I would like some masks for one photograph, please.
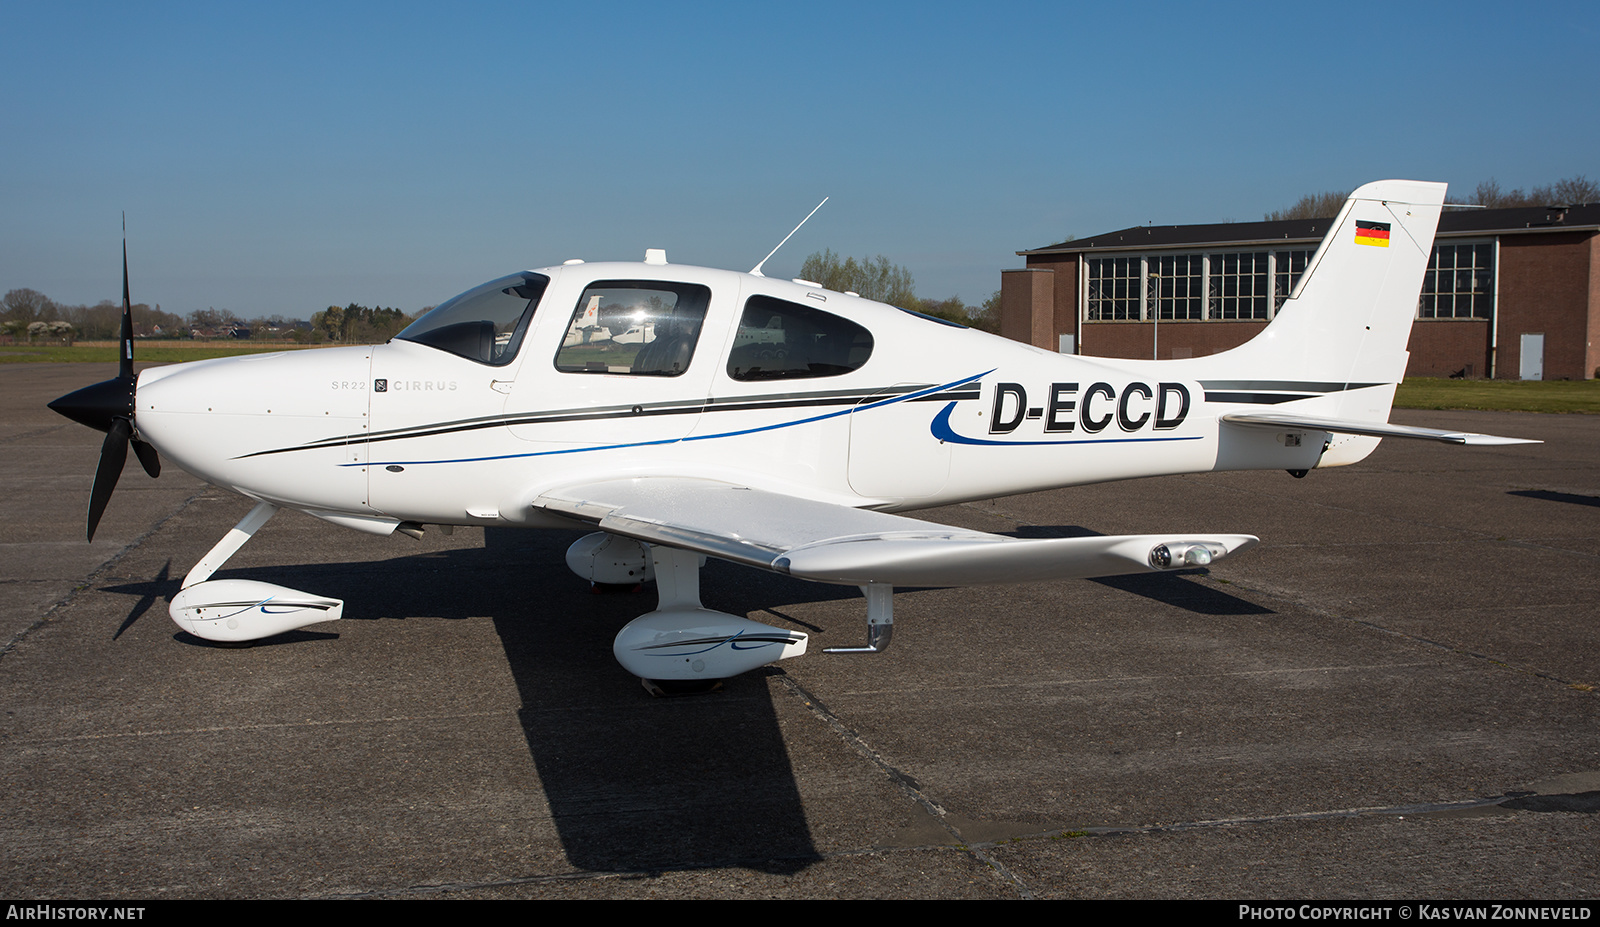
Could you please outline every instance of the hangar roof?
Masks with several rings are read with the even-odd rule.
[[[1264,246],[1320,241],[1334,220],[1330,218],[1163,226],[1138,226],[1083,239],[1070,240],[1045,247],[1015,252],[1021,256],[1094,250],[1140,250],[1200,246]],[[1494,235],[1600,230],[1600,203],[1560,207],[1521,207],[1501,209],[1446,210],[1441,216],[1438,237],[1466,237]]]

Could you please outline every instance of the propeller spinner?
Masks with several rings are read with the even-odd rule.
[[[133,364],[133,331],[129,291],[126,243],[123,239],[123,297],[118,376],[81,389],[50,402],[49,408],[76,422],[106,433],[91,493],[87,517],[87,537],[91,541],[122,471],[130,442],[144,470],[152,477],[159,476],[160,462],[155,448],[137,438],[134,423],[134,403],[136,380]]]

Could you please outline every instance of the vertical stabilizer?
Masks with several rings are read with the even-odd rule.
[[[1290,297],[1279,308],[1272,323],[1255,340],[1213,358],[1232,372],[1257,377],[1359,384],[1396,384],[1403,378],[1408,354],[1406,348],[1447,185],[1420,181],[1386,180],[1367,184],[1353,191]],[[1387,420],[1387,403],[1379,410],[1364,402],[1365,408],[1340,410],[1340,414],[1378,421]]]

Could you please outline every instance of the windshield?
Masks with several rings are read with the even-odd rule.
[[[504,366],[514,359],[532,316],[549,281],[549,277],[534,273],[519,273],[477,287],[451,299],[431,310],[399,334],[398,339],[426,345],[487,365]]]

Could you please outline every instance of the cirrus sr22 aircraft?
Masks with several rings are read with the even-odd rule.
[[[805,652],[808,636],[702,607],[698,571],[707,555],[818,582],[861,586],[866,597],[866,643],[837,652],[880,652],[891,642],[893,587],[1012,583],[1202,567],[1258,543],[1252,535],[1180,534],[1022,540],[948,527],[894,514],[951,503],[1119,479],[1225,470],[1307,470],[1360,462],[1387,436],[1465,444],[1523,443],[1519,440],[1387,424],[1446,185],[1382,180],[1354,191],[1274,320],[1250,343],[1209,357],[1153,361],[1059,355],[801,281],[670,264],[654,249],[642,263],[578,263],[512,274],[470,290],[428,312],[389,343],[213,360],[133,371],[125,254],[121,375],[52,402],[60,413],[107,433],[88,513],[91,539],[131,445],[151,476],[164,456],[192,474],[259,502],[188,574],[169,611],[182,630],[213,641],[242,642],[341,617],[343,602],[258,581],[210,578],[280,507],[296,508],[342,527],[384,535],[436,525],[595,529],[568,549],[568,566],[591,583],[657,583],[659,605],[618,633],[613,650],[623,667],[647,681],[717,680]]]

